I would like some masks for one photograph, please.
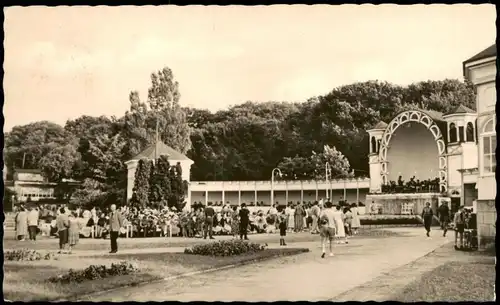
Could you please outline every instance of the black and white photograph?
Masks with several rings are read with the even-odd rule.
[[[306,301],[495,302],[496,260],[496,79],[497,75],[496,12],[495,4],[333,5],[296,5],[74,6],[12,6],[4,8],[4,54],[3,241],[4,263],[3,293],[5,302],[243,301],[248,302]]]

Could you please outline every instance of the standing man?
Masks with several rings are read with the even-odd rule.
[[[37,231],[38,227],[39,213],[35,207],[31,206],[29,209],[27,220],[28,221],[28,225],[29,239],[35,241],[36,239]]]
[[[443,231],[443,237],[445,237],[447,232],[449,220],[450,220],[450,211],[447,203],[443,201],[438,210],[438,214],[440,221],[441,227]]]
[[[454,217],[455,237],[455,250],[458,250],[463,248],[463,235],[465,227],[465,216],[463,212],[464,206],[460,206],[458,211],[455,213]],[[459,245],[458,247],[457,242],[458,236],[460,241]]]
[[[336,233],[336,229],[337,225],[335,219],[335,214],[332,208],[333,204],[329,200],[325,204],[325,208],[321,212],[319,218],[321,227],[320,232],[322,249],[322,253],[321,258],[325,258],[326,248],[326,240],[330,241],[329,242],[330,257],[334,256],[332,247],[333,240]]]
[[[119,234],[120,229],[123,225],[123,217],[119,211],[117,211],[115,203],[110,206],[111,214],[110,212],[109,223],[110,229],[111,251],[108,253],[117,253],[118,249],[117,241]]]
[[[212,209],[211,204],[210,201],[204,211],[205,217],[205,222],[204,239],[206,239],[208,234],[210,239],[214,239],[213,234],[213,222],[215,214],[215,212],[213,208]]]
[[[433,216],[433,212],[430,206],[430,202],[426,202],[426,206],[424,208],[422,212],[422,216],[424,223],[424,225],[426,232],[427,237],[430,237],[430,230],[432,222]]]
[[[318,232],[318,219],[321,211],[319,205],[317,201],[315,201],[311,210],[312,223],[311,234],[317,234]]]
[[[248,240],[247,234],[249,223],[249,216],[250,212],[247,208],[245,203],[242,203],[241,208],[239,212],[240,222],[239,233],[240,231],[240,239],[243,239]]]
[[[296,205],[294,216],[295,228],[295,232],[300,232],[303,230],[304,214],[305,214],[304,211],[302,204],[303,203],[298,202],[297,207]]]
[[[58,211],[60,212],[56,219],[56,225],[58,232],[59,240],[59,244],[60,250],[58,251],[59,255],[61,252],[65,250],[66,245],[68,242],[68,236],[69,220],[68,216],[64,207],[63,207]]]

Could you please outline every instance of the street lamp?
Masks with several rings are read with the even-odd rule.
[[[282,173],[280,169],[279,168],[275,168],[272,170],[271,185],[271,206],[273,205],[274,199],[274,181],[275,171],[277,171],[280,178],[281,176],[282,178]]]
[[[330,183],[331,169],[330,165],[327,161],[325,164],[325,179],[328,183],[329,181],[329,187],[327,191],[327,197],[331,199],[331,181]]]

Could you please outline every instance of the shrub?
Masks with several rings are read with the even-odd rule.
[[[265,250],[267,244],[263,245],[256,243],[252,243],[247,241],[237,240],[225,240],[223,241],[217,241],[209,244],[197,245],[191,248],[186,248],[184,252],[186,254],[190,254],[208,256],[228,256],[239,255],[247,253],[253,253]]]
[[[136,272],[138,269],[136,265],[132,263],[122,262],[117,264],[113,264],[109,267],[102,265],[92,265],[82,270],[76,270],[70,269],[67,273],[54,277],[49,278],[49,282],[67,284],[75,282],[79,283],[85,281],[98,279],[105,278],[113,276],[126,275]]]
[[[10,261],[31,261],[48,260],[53,259],[55,258],[54,254],[49,252],[45,254],[40,253],[35,250],[23,249],[19,249],[21,250],[6,251],[4,254],[4,259]]]

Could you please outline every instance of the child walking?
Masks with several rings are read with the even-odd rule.
[[[278,220],[279,220],[280,239],[280,246],[286,246],[285,239],[287,228],[287,220],[288,216],[285,211],[286,210],[283,210],[280,215]]]

